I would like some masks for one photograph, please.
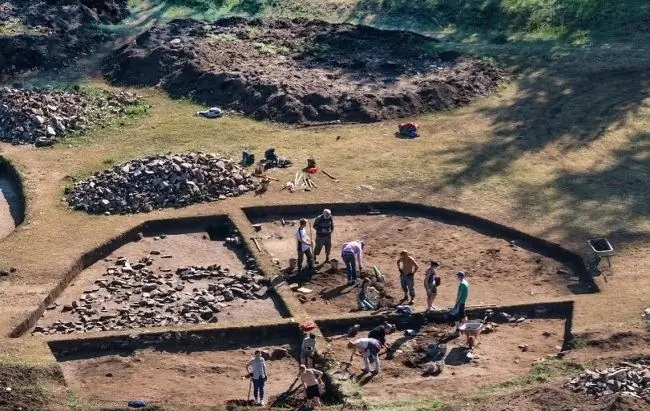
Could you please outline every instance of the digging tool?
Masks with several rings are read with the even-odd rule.
[[[253,241],[254,241],[255,245],[259,252],[263,251],[262,250],[258,242],[257,237],[252,237]]]
[[[341,181],[330,174],[326,171],[325,170],[321,170],[324,174],[333,180],[338,183],[339,182]]]
[[[247,397],[247,404],[251,403],[250,402],[250,399],[252,383],[252,378],[249,378],[248,394]]]

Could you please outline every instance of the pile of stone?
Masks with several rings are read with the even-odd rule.
[[[13,144],[34,144],[38,146],[49,146],[53,144],[59,139],[73,131],[82,130],[111,118],[124,115],[128,107],[141,103],[135,94],[124,92],[115,93],[106,91],[99,91],[91,93],[83,91],[53,91],[18,89],[6,87],[0,87],[0,141],[9,142]]]
[[[575,392],[580,392],[597,398],[608,395],[619,393],[642,399],[650,404],[650,360],[641,360],[633,362],[622,362],[616,366],[603,370],[585,371],[565,384],[565,387],[570,389]]]
[[[67,190],[67,201],[72,208],[92,213],[117,214],[149,212],[155,209],[174,207],[178,208],[196,203],[213,201],[241,195],[256,188],[258,184],[248,172],[230,158],[222,157],[216,154],[190,153],[175,155],[161,155],[132,160],[95,174],[89,179],[76,183],[74,187]]]
[[[82,296],[68,305],[60,306],[53,304],[47,310],[60,310],[62,319],[58,320],[49,326],[36,326],[33,332],[38,335],[44,335],[93,331],[108,331],[144,327],[156,327],[175,324],[213,323],[218,321],[218,314],[236,300],[254,300],[267,298],[267,288],[269,283],[260,273],[253,258],[247,258],[244,272],[237,273],[217,265],[205,267],[198,266],[180,267],[175,270],[160,268],[158,274],[148,267],[152,265],[154,255],[159,255],[158,251],[152,251],[149,255],[138,262],[132,262],[120,257],[112,267],[108,268],[104,277],[96,281],[93,286],[85,290]]]

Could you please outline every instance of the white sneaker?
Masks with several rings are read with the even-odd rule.
[[[254,405],[259,405],[260,403],[260,402],[256,397],[254,400]]]
[[[263,407],[265,405],[264,400],[260,400],[258,404],[258,405]]]

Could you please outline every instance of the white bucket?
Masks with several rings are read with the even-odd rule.
[[[338,269],[338,260],[336,259],[331,259],[329,262],[331,269],[336,270]]]

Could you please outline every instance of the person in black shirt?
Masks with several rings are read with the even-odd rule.
[[[329,209],[324,209],[322,214],[316,217],[313,225],[316,232],[314,256],[317,259],[323,247],[325,248],[325,260],[326,262],[330,261],[330,256],[332,245],[331,236],[334,229],[334,224],[331,212]]]
[[[368,338],[373,338],[381,343],[382,347],[386,348],[386,335],[391,333],[395,331],[395,326],[386,322],[379,326],[372,329],[368,334]]]

